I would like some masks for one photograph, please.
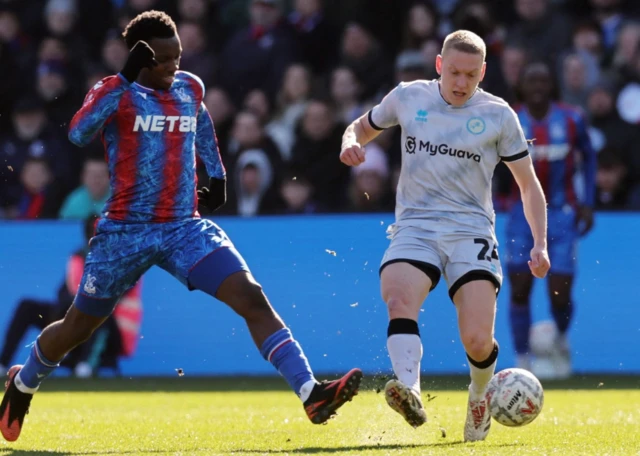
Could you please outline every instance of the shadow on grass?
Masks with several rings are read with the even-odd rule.
[[[434,443],[430,444],[372,444],[336,447],[314,447],[287,449],[237,449],[225,451],[228,453],[249,454],[286,454],[346,453],[349,452],[384,450],[425,450],[429,448],[450,447],[455,447],[465,445],[461,439],[455,441]],[[103,455],[123,455],[144,453],[163,454],[175,454],[179,450],[151,450],[151,449],[124,451],[53,451],[37,450],[33,451],[27,450],[0,449],[0,456],[78,456]],[[498,448],[517,447],[523,445],[520,443],[504,443],[502,444],[488,445],[492,448]],[[200,452],[205,452],[209,450],[205,448],[196,450]],[[487,446],[486,442],[482,442],[484,446]],[[216,450],[211,449],[214,453]]]
[[[336,453],[383,450],[426,450],[430,448],[437,448],[456,447],[465,445],[465,441],[460,440],[427,444],[370,444],[350,446],[334,447],[313,447],[290,449],[280,449],[262,450],[256,449],[252,450],[240,449],[236,449],[229,451],[232,453],[256,453],[279,454],[304,454],[327,453]],[[497,448],[518,447],[523,445],[520,443],[505,443],[503,444],[490,445],[491,448]],[[487,446],[486,442],[483,442],[483,446]]]
[[[176,392],[236,392],[259,391],[289,391],[286,381],[277,376],[263,377],[240,376],[236,377],[184,377],[131,377],[90,379],[56,378],[50,379],[43,384],[40,391],[57,392],[151,392],[157,391]],[[640,376],[623,376],[591,374],[587,375],[579,375],[567,380],[542,381],[545,390],[574,390],[640,389]],[[468,376],[423,375],[422,388],[425,392],[439,390],[468,391]],[[365,374],[361,388],[362,391],[381,391],[389,377],[383,375]],[[338,376],[332,375],[317,377],[332,379]]]

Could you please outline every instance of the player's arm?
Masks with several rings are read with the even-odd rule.
[[[580,116],[577,121],[577,144],[583,159],[584,181],[584,200],[578,212],[578,216],[576,221],[580,226],[580,234],[584,235],[592,229],[594,223],[593,214],[593,210],[595,203],[596,186],[597,156],[590,139],[587,130],[585,120]]]
[[[102,128],[105,123],[116,110],[123,95],[130,85],[122,76],[118,75],[106,78],[95,85],[88,93],[81,108],[76,113],[72,119],[70,125],[68,135],[69,140],[74,144],[80,147],[88,145]]]
[[[349,166],[357,166],[365,161],[365,151],[364,146],[375,139],[384,129],[397,125],[397,110],[396,110],[398,91],[403,89],[401,84],[384,97],[382,101],[368,112],[350,124],[346,129],[343,135],[340,158],[343,163]]]
[[[547,251],[547,214],[545,197],[540,183],[535,173],[531,158],[528,154],[524,157],[513,161],[506,161],[506,164],[513,175],[520,190],[525,216],[531,230],[534,241],[531,257],[529,264],[533,274],[537,277],[542,278],[546,275],[550,266]]]
[[[220,156],[213,122],[205,105],[201,103],[197,116],[196,137],[195,144],[196,152],[203,162],[209,178],[209,186],[198,190],[198,201],[208,207],[211,211],[215,211],[226,203],[226,172]]]
[[[122,97],[138,76],[139,72],[144,68],[150,68],[157,65],[154,56],[154,52],[145,41],[139,41],[131,50],[123,68],[118,75],[105,78],[94,86],[87,95],[80,110],[75,114],[71,121],[68,136],[69,140],[74,144],[80,147],[88,145],[102,128],[105,123],[116,111]]]
[[[523,131],[516,114],[510,107],[504,109],[501,125],[501,132],[497,147],[500,158],[507,166],[513,175],[520,190],[525,216],[531,230],[534,241],[534,245],[531,251],[531,260],[529,266],[533,275],[539,278],[545,277],[550,267],[547,249],[547,217],[546,202],[543,190],[534,170],[533,163],[528,151],[528,145]]]

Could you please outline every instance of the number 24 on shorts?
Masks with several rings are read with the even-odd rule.
[[[474,244],[478,244],[482,246],[478,254],[477,259],[482,260],[491,261],[492,259],[499,260],[497,251],[497,247],[494,243],[491,251],[491,256],[488,256],[487,253],[490,250],[491,246],[490,242],[488,240],[481,238],[474,238]]]

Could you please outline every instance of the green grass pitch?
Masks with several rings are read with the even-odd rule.
[[[423,395],[430,422],[418,429],[411,428],[385,404],[383,394],[376,391],[384,384],[384,379],[368,378],[360,394],[326,425],[312,425],[305,416],[299,400],[287,390],[284,381],[278,378],[206,379],[177,377],[169,379],[131,379],[78,381],[59,379],[49,380],[35,398],[20,440],[16,443],[0,442],[0,455],[240,455],[469,455],[640,455],[640,377],[613,377],[597,376],[581,377],[565,382],[545,383],[545,405],[542,413],[531,425],[520,428],[506,428],[494,422],[487,441],[469,444],[461,442],[466,406],[466,377],[427,377],[423,384]]]

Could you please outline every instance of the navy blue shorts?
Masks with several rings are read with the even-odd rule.
[[[189,276],[192,269],[203,259],[213,255],[214,261],[207,263],[214,265],[210,273],[209,290],[216,290],[229,275],[239,271],[250,271],[246,263],[223,230],[210,220],[204,219],[192,219],[163,223],[146,223],[118,221],[107,219],[100,219],[96,226],[96,233],[90,242],[90,249],[85,262],[84,272],[74,305],[81,311],[90,315],[102,317],[110,314],[119,298],[138,281],[142,274],[155,265],[167,271],[190,289]]]
[[[577,246],[579,236],[576,226],[576,211],[568,206],[564,208],[548,208],[548,251],[551,264],[550,272],[563,275],[571,275],[575,274]],[[510,211],[506,232],[507,237],[504,243],[506,255],[506,265],[508,273],[515,273],[529,271],[528,262],[530,258],[530,251],[533,246],[533,240],[530,228],[526,220],[521,203],[517,205]]]

